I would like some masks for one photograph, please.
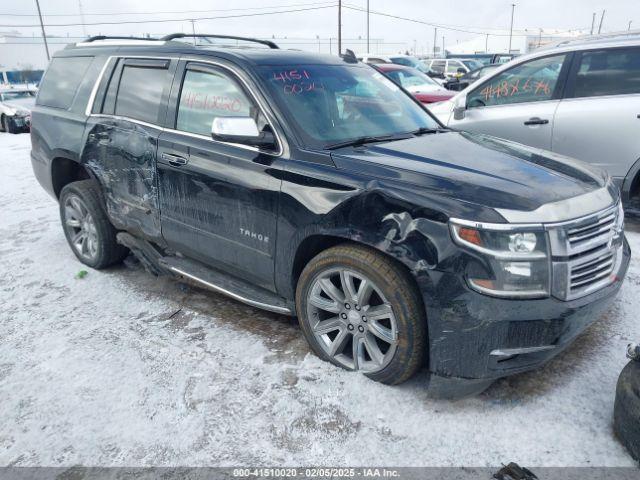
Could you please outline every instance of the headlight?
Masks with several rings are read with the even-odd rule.
[[[535,298],[549,296],[550,274],[550,266],[547,236],[542,226],[536,225],[482,224],[452,219],[449,224],[455,243],[480,253],[485,262],[469,262],[466,273],[467,281],[471,288],[485,294],[502,297]]]

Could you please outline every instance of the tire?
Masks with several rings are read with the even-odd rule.
[[[6,133],[14,134],[18,133],[18,130],[14,122],[8,117],[4,115],[3,115],[1,120],[2,124],[2,127],[3,131],[8,132]]]
[[[343,244],[323,251],[311,260],[304,269],[298,281],[296,293],[296,306],[300,325],[309,344],[316,355],[323,359],[348,370],[360,370],[369,378],[385,384],[398,384],[407,380],[422,366],[426,348],[427,334],[426,317],[420,295],[412,278],[400,265],[376,250],[361,245]]]
[[[631,361],[625,366],[620,375],[617,383],[615,404],[614,405],[614,432],[636,461],[640,461],[640,361]]]
[[[95,269],[102,269],[121,262],[128,255],[128,249],[117,243],[116,238],[117,231],[110,222],[106,213],[98,185],[94,180],[83,180],[68,184],[62,190],[60,196],[60,216],[65,236],[72,250],[78,259],[86,265]]]

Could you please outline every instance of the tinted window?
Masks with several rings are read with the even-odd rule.
[[[403,57],[392,57],[391,60],[393,63],[402,65],[407,66],[413,66],[414,64],[410,59]]]
[[[242,116],[247,117],[252,116],[252,102],[238,84],[226,75],[220,72],[206,72],[191,70],[186,71],[181,93],[176,124],[176,129],[209,136],[211,132],[212,121],[216,117]]]
[[[128,65],[124,65],[118,89],[114,114],[152,123],[158,123],[158,117],[161,105],[162,93],[168,79],[168,70],[164,68],[153,68]]]
[[[640,93],[640,49],[613,49],[604,51],[588,52],[583,53],[575,82],[574,97],[581,97]]]
[[[530,61],[512,68],[497,75],[480,86],[468,95],[467,105],[471,108],[477,107],[550,100],[553,96],[564,60],[566,55],[559,55]]]
[[[66,109],[70,108],[79,86],[87,70],[94,57],[60,57],[53,58],[47,70],[38,95],[37,102],[40,105]]]
[[[411,132],[423,127],[434,128],[438,126],[435,120],[385,76],[371,68],[361,65],[351,65],[265,66],[260,68],[261,77],[271,90],[274,97],[305,144],[312,147],[323,148],[334,143],[366,136],[390,135]]]

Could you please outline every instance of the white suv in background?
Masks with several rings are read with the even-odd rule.
[[[493,135],[579,159],[606,170],[621,188],[627,207],[636,210],[640,208],[640,38],[636,36],[597,39],[568,42],[555,47],[519,57],[472,84],[448,101],[433,105],[430,109],[445,125],[457,129]]]

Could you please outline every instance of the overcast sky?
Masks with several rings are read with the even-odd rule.
[[[80,0],[86,23],[178,19],[252,14],[264,12],[292,9],[308,9],[337,4],[337,0],[325,2],[310,0],[107,0]],[[516,0],[514,26],[516,30],[531,29],[590,30],[593,12],[597,13],[596,30],[603,10],[606,9],[603,25],[603,32],[626,30],[630,20],[633,28],[640,28],[640,0]],[[508,31],[513,0],[370,0],[370,10],[436,23],[474,32],[501,33]],[[337,36],[337,7],[324,8],[272,15],[206,20],[196,20],[195,27],[197,32],[228,34],[260,37],[325,38]],[[434,32],[433,27],[372,14],[370,22],[370,36],[398,46],[398,50],[412,47],[415,43],[418,52],[432,48]],[[100,25],[47,27],[47,34],[64,35],[127,34],[162,34],[175,31],[191,31],[191,22],[185,21],[166,23]],[[30,27],[9,27],[6,25],[37,24],[37,17],[8,16],[8,14],[36,14],[35,0],[0,0],[0,31],[17,30],[26,35],[39,34],[39,29]],[[78,0],[39,0],[46,23],[81,23]],[[343,38],[366,38],[366,15],[362,12],[343,8]],[[475,34],[439,28],[438,33],[438,45],[444,34],[446,45],[478,36]],[[366,7],[366,0],[345,0],[344,4],[362,8]],[[90,15],[125,12],[131,14],[114,16]],[[147,12],[185,12],[186,13],[152,14]],[[52,16],[73,13],[77,16]],[[134,11],[148,14],[133,15]]]

